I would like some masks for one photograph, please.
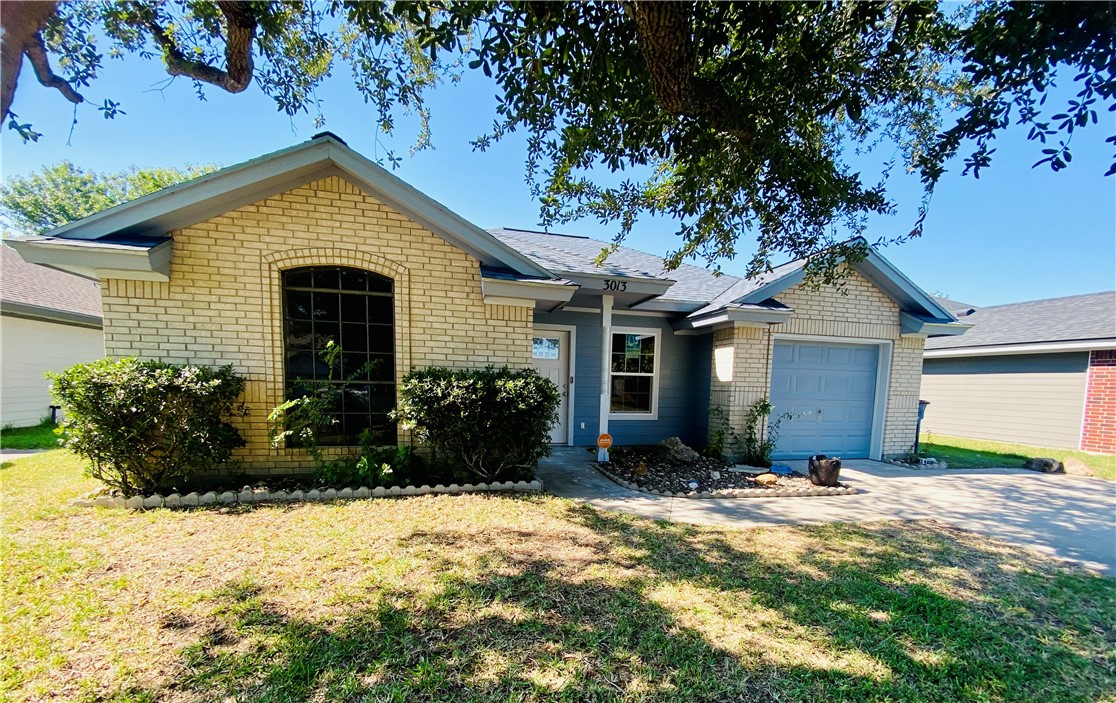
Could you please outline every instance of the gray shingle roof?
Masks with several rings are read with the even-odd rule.
[[[610,247],[610,243],[582,236],[503,228],[488,231],[499,239],[555,273],[567,272],[640,278],[670,279],[677,282],[658,300],[673,301],[708,302],[742,279],[729,275],[715,275],[712,271],[686,263],[672,271],[663,271],[663,257],[622,246],[608,256],[604,266],[597,266],[594,261],[603,248]]]
[[[1054,342],[1116,339],[1116,290],[1098,293],[978,308],[972,314],[959,316],[959,321],[974,326],[963,335],[928,339],[926,345],[926,350]]]
[[[28,263],[22,259],[16,251],[5,245],[0,245],[0,300],[49,310],[93,316],[100,318],[102,314],[101,296],[99,287],[94,281],[46,267]]]
[[[958,314],[966,312],[972,309],[976,309],[978,306],[938,296],[933,296],[936,301],[950,313]]]

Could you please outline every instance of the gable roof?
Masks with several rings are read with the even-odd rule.
[[[966,349],[978,353],[981,348],[1001,347],[1012,345],[1048,345],[1073,342],[1094,343],[1099,347],[1112,346],[1116,339],[1116,290],[1096,293],[977,308],[972,314],[961,316],[962,321],[973,326],[964,336],[956,338],[941,338],[928,340],[926,350]]]
[[[81,277],[29,263],[23,260],[17,252],[9,247],[0,245],[0,312],[20,317],[101,327],[102,313],[100,287],[94,282]]]
[[[156,241],[175,229],[183,228],[329,175],[338,175],[475,257],[487,266],[506,268],[527,276],[548,279],[556,278],[543,267],[403,181],[349,147],[336,136],[326,132],[300,144],[172,186],[70,223],[49,232],[47,241],[63,245],[68,242],[128,238],[134,246],[142,246],[145,239]],[[30,239],[14,244],[35,260],[31,252],[41,240]],[[62,253],[56,253],[47,264],[65,268],[69,267]],[[70,267],[78,268],[81,256],[75,253]]]

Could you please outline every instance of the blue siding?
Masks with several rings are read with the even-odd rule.
[[[712,335],[675,335],[667,318],[614,314],[613,325],[620,327],[656,328],[660,329],[658,420],[610,420],[609,430],[617,445],[644,444],[655,443],[667,437],[678,436],[689,445],[704,446],[707,440],[708,404],[710,386]],[[560,312],[536,315],[535,323],[576,326],[576,340],[574,378],[574,444],[594,446],[598,433],[601,368],[601,322],[599,313]]]

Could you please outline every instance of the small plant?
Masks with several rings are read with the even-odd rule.
[[[903,459],[902,459],[905,463],[913,465],[918,465],[925,456],[925,454],[917,450],[915,445],[913,443],[908,449]]]
[[[549,429],[556,420],[560,396],[555,384],[531,369],[490,368],[459,371],[445,368],[415,369],[407,374],[401,387],[399,406],[394,416],[440,457],[471,475],[486,480],[529,480],[539,460],[550,453]]]
[[[768,399],[764,398],[757,401],[750,406],[745,419],[745,425],[742,432],[735,441],[742,455],[742,462],[750,466],[768,467],[772,465],[771,456],[777,445],[779,426],[783,421],[794,419],[798,415],[790,412],[783,413],[770,421],[766,420],[774,409]],[[761,432],[766,422],[766,433]]]
[[[74,366],[59,374],[50,374],[53,395],[67,412],[62,424],[63,446],[92,462],[88,474],[128,496],[153,490],[172,480],[185,479],[196,472],[210,469],[230,460],[233,449],[246,443],[228,419],[248,414],[246,407],[238,402],[246,382],[228,366],[216,369],[194,366],[175,366],[158,361],[127,358],[116,361],[103,360]]]

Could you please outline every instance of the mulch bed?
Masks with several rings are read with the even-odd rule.
[[[754,481],[754,476],[767,471],[763,468],[749,467],[745,471],[721,459],[703,456],[692,462],[683,462],[668,460],[657,446],[641,447],[622,447],[609,453],[611,461],[600,466],[606,473],[637,486],[642,490],[652,492],[696,494],[749,489],[764,491],[807,489],[815,488],[804,474],[796,472],[788,476],[779,476],[776,485],[764,486]]]

